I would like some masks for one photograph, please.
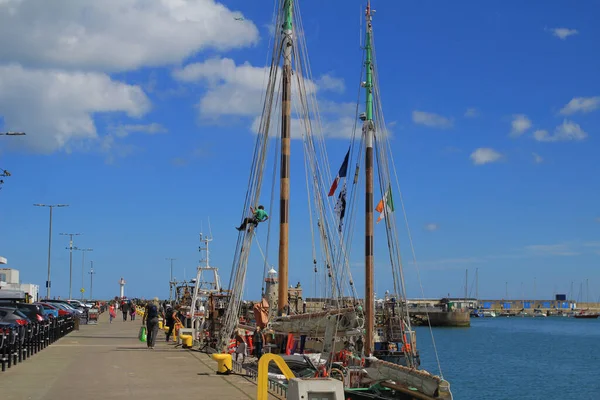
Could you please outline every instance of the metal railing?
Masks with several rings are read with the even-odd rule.
[[[232,362],[232,368],[234,372],[242,374],[246,374],[244,375],[251,380],[256,383],[258,378],[258,370],[250,367],[245,367],[240,363],[234,360]],[[269,392],[279,398],[283,399],[287,398],[287,385],[286,385],[274,380],[270,379],[268,381],[268,388]]]
[[[76,322],[72,316],[60,316],[46,321],[38,322],[32,322],[26,325],[19,325],[15,324],[7,325],[0,325],[0,362],[2,371],[28,359],[29,358],[64,336],[73,331]]]

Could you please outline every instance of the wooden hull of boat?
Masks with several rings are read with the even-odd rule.
[[[414,369],[376,359],[368,359],[365,368],[370,379],[377,381],[393,382],[393,385],[404,388],[411,387],[416,388],[419,394],[426,396],[420,398],[426,398],[450,400],[452,396],[449,383],[438,376],[433,375],[426,371]]]
[[[585,314],[583,315],[573,315],[574,318],[583,319],[597,319],[600,315],[598,314]]]

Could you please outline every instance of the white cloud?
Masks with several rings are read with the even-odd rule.
[[[572,99],[560,110],[560,114],[565,115],[569,115],[573,114],[577,112],[581,112],[585,113],[593,111],[600,108],[600,95],[595,97],[576,97]]]
[[[345,88],[344,80],[340,78],[336,78],[329,74],[325,74],[320,77],[317,81],[318,88],[325,90],[329,90],[340,93],[344,92]]]
[[[600,217],[598,217],[594,220],[598,223],[600,223]]]
[[[450,119],[434,113],[426,112],[416,110],[412,112],[412,119],[414,123],[424,125],[429,127],[433,127],[440,128],[444,129],[452,127],[453,123]]]
[[[470,157],[475,165],[481,165],[489,163],[493,163],[499,161],[502,157],[502,155],[496,151],[490,148],[477,148],[470,156]]]
[[[145,133],[151,135],[164,133],[168,130],[161,125],[157,123],[152,123],[150,124],[125,124],[114,126],[109,127],[108,130],[110,133],[122,138],[128,136],[132,133]]]
[[[465,112],[464,116],[468,118],[473,118],[478,116],[479,114],[478,110],[475,108],[468,108]]]
[[[520,136],[528,130],[532,126],[531,122],[526,115],[522,114],[513,115],[513,119],[511,123],[512,128],[510,134],[511,137],[516,137]]]
[[[532,153],[533,159],[535,163],[542,163],[544,159],[540,155],[536,153]]]
[[[0,37],[5,38],[0,49],[0,59],[17,62],[27,67],[73,68],[100,71],[117,71],[132,70],[147,66],[159,66],[178,63],[201,50],[209,48],[224,50],[243,47],[257,43],[259,36],[257,27],[249,20],[238,21],[233,18],[242,16],[214,0],[112,0],[40,1],[4,0],[0,5]]]
[[[551,135],[548,131],[544,130],[538,130],[534,132],[533,136],[535,140],[542,142],[574,141],[580,141],[585,139],[589,135],[581,129],[580,125],[574,122],[565,119],[562,124],[556,127],[554,132],[555,133]]]
[[[4,120],[4,124],[12,130],[26,131],[27,135],[21,142],[34,151],[47,153],[58,149],[65,148],[79,140],[94,139],[98,137],[94,118],[95,113],[121,112],[133,118],[141,117],[149,111],[151,106],[150,102],[140,87],[113,80],[105,73],[85,72],[67,72],[56,70],[25,69],[18,65],[0,66],[0,113]]]
[[[439,229],[439,225],[436,223],[429,223],[425,225],[425,229],[429,231],[437,231]]]
[[[190,64],[173,72],[174,78],[184,82],[203,84],[207,89],[197,105],[201,119],[205,121],[217,121],[226,116],[252,117],[250,128],[254,133],[258,132],[268,78],[269,68],[252,66],[249,62],[237,65],[231,58],[213,58],[200,63]],[[322,131],[324,135],[331,137],[350,137],[353,131],[355,120],[355,105],[351,103],[339,103],[319,98],[319,112],[326,117],[323,121]],[[305,78],[303,93],[310,95],[330,90],[340,90],[340,83],[326,75],[318,79],[316,83]],[[292,114],[298,109],[300,105],[297,79],[293,79],[292,84]],[[305,129],[300,119],[292,118],[292,138],[300,138]],[[279,125],[279,119],[278,112],[274,112],[270,132],[275,136]],[[278,68],[278,81],[281,75]],[[280,88],[279,81],[275,88]]]
[[[535,255],[546,256],[572,256],[581,254],[572,249],[570,245],[566,244],[553,244],[551,245],[531,245],[524,247],[527,251]]]
[[[563,40],[570,36],[575,35],[579,33],[576,29],[562,28],[553,28],[549,30],[553,33],[553,35]]]

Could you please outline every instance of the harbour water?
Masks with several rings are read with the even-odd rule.
[[[581,320],[563,317],[533,318],[511,317],[472,318],[470,328],[434,328],[433,331],[444,377],[450,381],[455,400],[506,400],[510,399],[531,400],[549,399],[572,400],[600,400],[600,320]],[[428,327],[417,327],[418,346],[421,353],[422,367],[430,371],[438,371]]]

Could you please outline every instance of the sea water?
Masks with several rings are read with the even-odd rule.
[[[471,318],[471,328],[432,328],[444,378],[450,382],[454,400],[506,400],[510,399],[531,400],[554,399],[567,400],[600,400],[600,319],[587,320],[563,317],[499,317],[495,318]],[[417,343],[421,356],[421,368],[439,374],[429,327],[416,327]]]

